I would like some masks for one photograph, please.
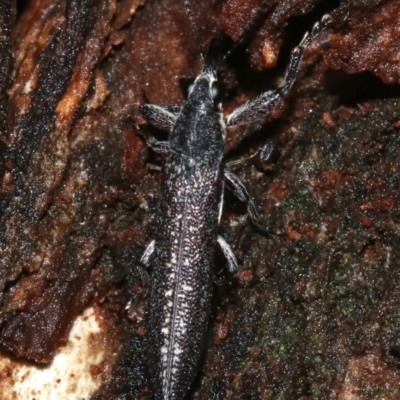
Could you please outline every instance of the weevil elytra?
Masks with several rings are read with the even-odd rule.
[[[248,202],[247,210],[250,218],[257,225],[257,215],[255,206],[242,182],[232,173],[224,169],[222,162],[224,154],[226,127],[257,122],[261,120],[278,104],[293,85],[300,63],[303,50],[328,22],[326,17],[321,23],[317,23],[310,34],[306,34],[299,46],[294,49],[283,85],[276,90],[272,90],[245,104],[224,119],[215,91],[217,58],[211,51],[205,60],[203,68],[191,87],[183,108],[163,108],[149,104],[142,106],[141,111],[147,121],[158,128],[169,131],[169,142],[148,141],[154,151],[164,154],[160,200],[157,218],[158,229],[155,240],[149,244],[142,258],[142,264],[152,266],[149,320],[148,356],[154,399],[159,400],[182,400],[187,393],[197,373],[207,332],[211,303],[213,268],[216,248],[219,247],[227,261],[229,271],[235,273],[238,267],[234,254],[224,239],[217,234],[223,203],[224,184],[242,201]],[[183,2],[191,19],[189,0]]]

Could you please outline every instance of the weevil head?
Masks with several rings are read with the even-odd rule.
[[[188,93],[188,97],[187,101],[203,103],[203,106],[207,105],[212,108],[213,106],[218,112],[222,106],[218,101],[218,94],[217,85],[218,81],[216,72],[209,67],[205,67],[201,73],[197,76],[194,82],[190,87]]]
[[[224,148],[225,128],[223,121],[221,110],[221,105],[218,99],[217,82],[216,72],[209,67],[205,67],[198,77],[197,77],[189,90],[188,98],[178,118],[175,126],[170,136],[171,147],[175,150],[185,154],[193,158],[213,157],[222,158]]]

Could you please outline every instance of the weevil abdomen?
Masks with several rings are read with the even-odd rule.
[[[172,151],[165,161],[163,172],[165,179],[162,184],[160,205],[158,217],[158,231],[154,255],[150,309],[149,364],[153,382],[154,399],[159,400],[182,400],[187,392],[196,375],[201,356],[209,321],[212,287],[212,267],[214,260],[217,237],[219,209],[223,187],[223,172],[219,159],[209,159],[197,160]]]

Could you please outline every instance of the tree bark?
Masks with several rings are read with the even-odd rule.
[[[48,364],[67,337],[74,320],[90,304],[120,333],[109,344],[118,355],[112,369],[102,375],[102,383],[92,399],[135,399],[152,397],[146,367],[144,315],[147,301],[142,295],[139,259],[155,228],[152,217],[157,206],[160,173],[149,165],[161,161],[147,150],[139,129],[146,129],[161,138],[168,135],[146,126],[137,109],[145,101],[163,106],[182,105],[188,85],[201,69],[200,51],[205,53],[212,39],[226,34],[239,44],[221,69],[225,113],[278,84],[283,75],[290,51],[324,14],[330,12],[332,21],[305,52],[299,77],[289,96],[260,126],[229,129],[226,143],[227,160],[244,159],[237,171],[260,208],[263,224],[275,233],[265,234],[243,220],[245,207],[227,196],[220,231],[234,249],[240,263],[239,282],[224,275],[214,292],[214,309],[204,361],[190,396],[197,399],[339,399],[397,399],[400,395],[400,290],[398,285],[400,272],[400,105],[399,98],[400,4],[395,0],[346,1],[302,0],[229,0],[192,2],[196,31],[192,31],[181,0],[31,0],[22,12],[12,0],[0,4],[0,130],[1,134],[0,239],[0,345],[4,351],[38,364]],[[223,260],[217,259],[217,270],[223,267]]]

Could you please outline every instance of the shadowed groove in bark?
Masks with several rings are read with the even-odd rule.
[[[15,0],[7,0],[0,3],[0,60],[0,132],[4,133],[7,128],[7,112],[9,104],[9,97],[6,91],[8,89],[11,82],[11,75],[13,59],[12,48],[12,30],[14,23],[16,10],[15,7]]]
[[[100,173],[101,179],[92,177],[99,173],[99,152],[108,149],[107,162],[117,164],[118,145],[108,146],[102,145],[109,131],[85,130],[87,140],[69,140],[67,135],[75,117],[74,113],[90,87],[94,67],[99,60],[113,12],[109,1],[69,2],[67,7],[61,8],[62,2],[55,4],[54,12],[47,13],[48,19],[34,28],[34,34],[39,40],[39,51],[29,53],[17,74],[16,104],[23,104],[24,97],[30,101],[29,113],[16,118],[17,128],[25,135],[9,149],[9,154],[17,158],[12,173],[18,174],[17,187],[10,196],[10,202],[2,215],[5,231],[1,246],[1,268],[0,281],[2,286],[6,285],[0,317],[2,324],[2,347],[39,363],[49,362],[57,345],[62,341],[75,317],[88,302],[93,293],[93,282],[90,272],[101,248],[100,243],[106,224],[96,221],[97,215],[89,209],[97,207],[97,183],[104,189],[103,178],[107,179],[109,172]],[[13,303],[12,299],[18,289],[23,287],[25,307]],[[47,263],[50,259],[52,272],[47,277],[36,273],[43,262]],[[22,96],[17,89],[26,84],[26,74],[24,67],[34,84],[33,92],[22,89]],[[46,22],[52,27],[62,20],[65,11],[65,21],[56,31],[46,28]],[[27,287],[40,287],[38,297],[31,296]],[[55,118],[61,114],[59,130],[54,125]],[[109,165],[105,162],[101,169],[106,170]],[[84,45],[92,45],[86,52]],[[18,114],[20,109],[16,106],[14,111]],[[22,151],[26,157],[20,161]],[[70,156],[72,165],[67,164]],[[37,11],[34,6],[29,10]],[[39,77],[35,80],[39,69]]]
[[[68,84],[76,58],[93,26],[95,20],[93,6],[97,0],[68,0],[65,23],[60,32],[55,35],[48,47],[40,57],[38,64],[44,67],[40,74],[36,92],[32,97],[32,104],[27,115],[22,116],[17,128],[20,132],[21,138],[16,148],[11,150],[10,156],[17,171],[25,173],[28,167],[32,154],[38,146],[43,137],[51,130],[54,124],[54,110]]]

